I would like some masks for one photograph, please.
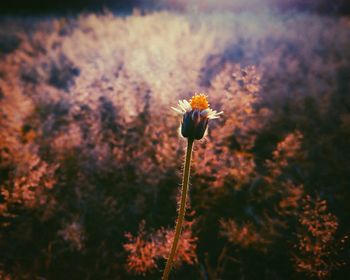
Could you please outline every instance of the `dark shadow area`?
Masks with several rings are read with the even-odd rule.
[[[237,2],[224,0],[212,1],[205,0],[201,1],[197,0],[184,1],[180,0],[168,0],[164,1],[154,0],[66,0],[56,1],[34,0],[14,0],[12,1],[2,1],[0,4],[0,14],[4,15],[36,15],[77,13],[85,11],[96,12],[101,12],[107,9],[116,12],[125,13],[129,13],[135,8],[139,8],[143,10],[156,10],[160,9],[182,11],[190,10],[194,8],[199,11],[204,12],[227,10],[237,12],[237,10],[244,12],[253,9],[260,9],[260,6],[265,6],[270,8],[279,10],[281,12],[298,11],[330,15],[350,15],[350,2],[346,0],[336,0],[332,1],[328,0],[311,1],[293,0],[288,1],[276,0],[267,0],[263,1],[258,5],[254,5],[254,1],[247,1],[247,4],[243,4],[239,1]]]
[[[78,13],[84,11],[89,11],[100,12],[106,9],[110,9],[114,11],[125,12],[131,12],[133,8],[140,6],[142,1],[138,0],[63,0],[57,1],[35,0],[15,0],[11,1],[2,1],[0,4],[0,14],[17,15],[34,15],[53,14],[57,14]]]

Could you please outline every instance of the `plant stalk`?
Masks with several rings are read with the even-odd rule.
[[[162,280],[168,280],[168,279],[172,266],[178,243],[181,233],[183,222],[185,217],[186,207],[187,193],[188,191],[190,172],[191,159],[194,139],[188,139],[184,168],[183,175],[181,195],[181,199],[179,211],[175,229],[175,234],[170,253],[163,273]]]

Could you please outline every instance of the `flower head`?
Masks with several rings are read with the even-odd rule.
[[[224,112],[218,112],[211,109],[206,95],[202,94],[195,94],[189,101],[185,100],[179,100],[178,104],[178,108],[172,107],[172,109],[183,116],[183,120],[181,126],[181,132],[182,136],[186,138],[200,140],[204,135],[208,124],[208,120],[218,118]]]

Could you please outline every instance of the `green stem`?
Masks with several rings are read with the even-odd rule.
[[[192,151],[194,139],[188,139],[187,149],[186,153],[185,164],[183,173],[183,177],[181,195],[181,199],[179,211],[175,229],[175,234],[171,249],[162,278],[162,280],[168,280],[169,275],[172,267],[174,257],[176,252],[177,246],[180,236],[185,215],[186,207],[186,201],[188,189],[189,182],[190,170]]]

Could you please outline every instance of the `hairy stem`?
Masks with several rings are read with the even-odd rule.
[[[181,234],[182,226],[184,220],[186,208],[186,201],[188,189],[189,182],[190,170],[192,151],[194,139],[188,139],[184,168],[183,175],[180,206],[177,220],[175,230],[175,234],[171,249],[166,265],[163,275],[162,280],[168,280],[169,275],[172,267],[173,261],[176,251],[178,242]]]

